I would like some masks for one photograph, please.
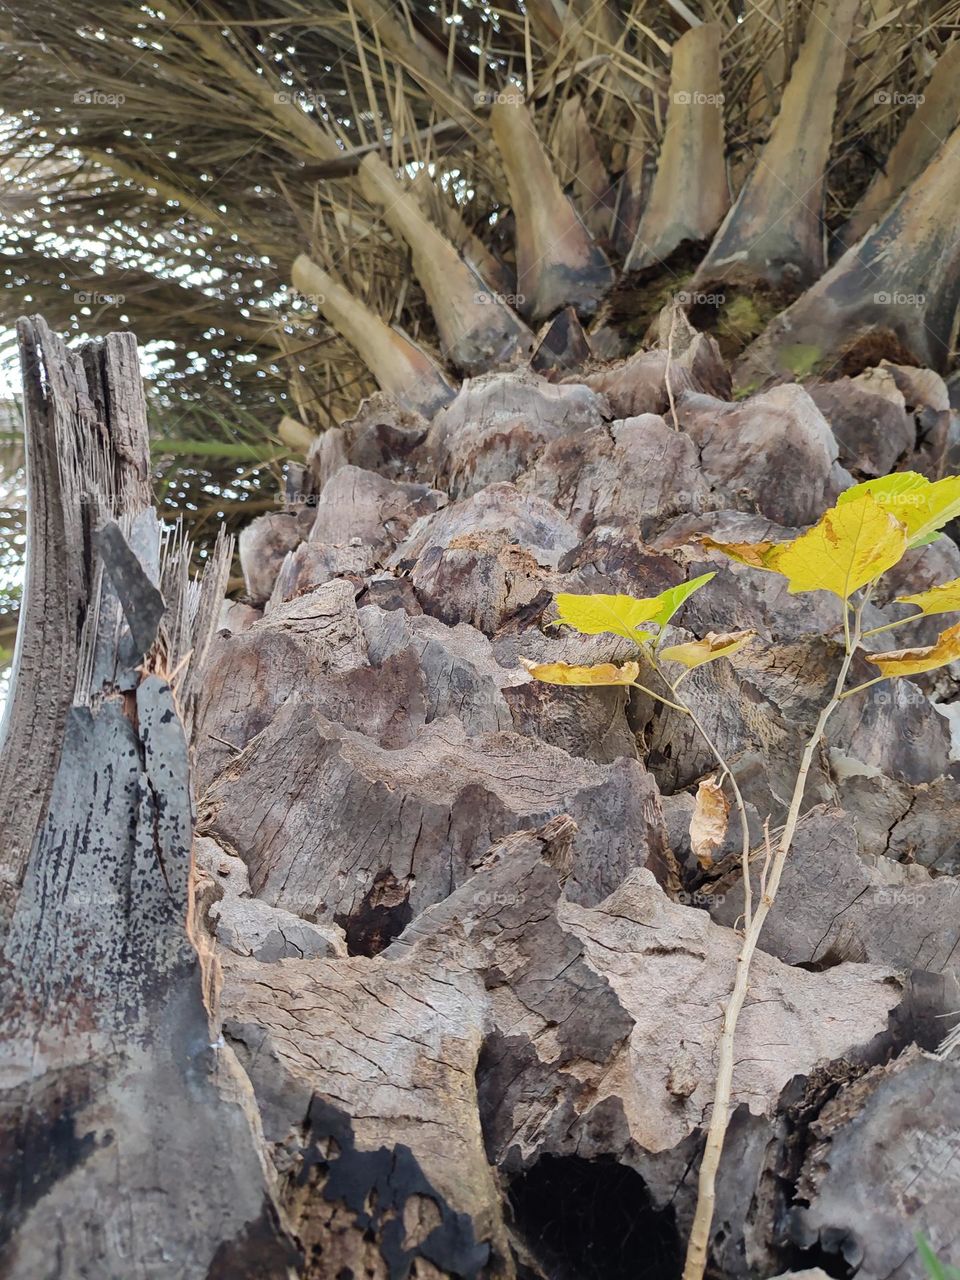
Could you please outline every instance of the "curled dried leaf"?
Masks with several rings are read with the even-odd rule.
[[[664,648],[661,652],[661,657],[680,663],[689,669],[694,668],[721,657],[729,656],[737,651],[756,634],[752,629],[729,633],[718,633],[710,632],[701,639]]]
[[[701,868],[712,866],[714,853],[722,844],[726,834],[729,811],[729,803],[720,784],[712,777],[699,782],[694,812],[689,827],[691,847]]]
[[[767,557],[781,545],[768,540],[757,543],[725,543],[717,541],[707,535],[698,539],[706,549],[719,551],[734,560],[750,567],[764,569],[773,568],[767,562]]]
[[[579,666],[560,661],[540,664],[521,658],[520,662],[534,679],[551,684],[571,686],[619,686],[630,685],[639,678],[639,664],[633,661],[621,664],[605,663],[588,666]]]
[[[941,633],[933,645],[866,655],[869,661],[878,667],[884,677],[906,676],[933,670],[960,659],[960,623]]]

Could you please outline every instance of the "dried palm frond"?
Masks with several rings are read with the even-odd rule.
[[[53,0],[42,8],[14,0],[3,35],[9,65],[0,90],[0,216],[4,223],[5,319],[39,309],[60,332],[81,336],[130,326],[145,344],[157,415],[169,442],[159,464],[167,502],[184,503],[205,536],[215,510],[272,500],[285,451],[276,427],[288,415],[315,433],[343,419],[379,383],[372,367],[343,334],[342,310],[291,287],[292,264],[303,255],[367,315],[397,328],[429,364],[465,358],[456,319],[472,308],[443,297],[444,269],[430,274],[422,252],[429,227],[476,276],[479,295],[513,298],[530,207],[495,124],[515,96],[533,133],[524,152],[552,174],[593,244],[603,293],[601,259],[620,277],[640,222],[670,123],[672,52],[692,26],[712,23],[719,36],[719,80],[729,195],[736,200],[768,141],[812,16],[808,0],[517,0],[404,0],[278,0],[135,4],[125,0]],[[857,11],[840,65],[831,141],[822,176],[824,226],[840,244],[868,187],[881,204],[913,180],[930,155],[906,155],[885,189],[876,176],[958,28],[960,0],[864,0]],[[635,339],[646,319],[629,290],[605,316]],[[697,262],[659,262],[660,288],[676,289]],[[958,117],[947,92],[929,118],[945,136]],[[712,202],[723,206],[714,172]]]

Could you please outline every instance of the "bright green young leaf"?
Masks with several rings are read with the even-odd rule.
[[[716,571],[712,571],[662,592],[656,599],[661,602],[661,607],[651,620],[659,624],[662,629],[666,626],[678,610],[692,594],[716,575]]]
[[[869,493],[879,504],[907,528],[909,547],[921,546],[934,540],[943,526],[960,514],[960,476],[950,476],[934,482],[915,472],[901,472],[863,482],[845,491],[838,500],[838,506],[856,500],[864,493]]]
[[[892,473],[882,477],[870,479],[845,490],[838,499],[838,505],[854,500],[867,492],[882,506],[894,513],[897,505],[907,505],[909,499],[905,496],[920,491],[931,484],[926,478],[917,472],[907,471]]]
[[[558,610],[558,622],[569,625],[582,634],[611,633],[622,636],[636,643],[652,638],[655,632],[639,630],[645,623],[654,623],[662,629],[691,594],[716,574],[712,572],[667,590],[654,597],[639,599],[624,595],[558,593],[555,598]]]
[[[915,1235],[917,1250],[930,1280],[960,1280],[960,1270],[948,1263],[943,1262],[939,1259],[923,1236],[919,1234]]]
[[[913,605],[921,611],[916,617],[936,615],[960,610],[960,577],[922,592],[896,598],[896,602]]]
[[[866,655],[868,661],[880,668],[883,677],[908,676],[936,669],[960,659],[960,622],[940,634],[934,645]]]

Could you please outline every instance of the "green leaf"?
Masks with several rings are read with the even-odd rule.
[[[654,599],[661,602],[661,607],[651,620],[659,624],[661,628],[665,627],[685,601],[696,591],[717,575],[716,571],[712,571],[667,590]]]
[[[960,1269],[941,1261],[934,1253],[931,1247],[922,1235],[916,1233],[915,1238],[918,1253],[931,1280],[960,1280]]]
[[[582,634],[588,635],[610,633],[622,636],[636,643],[652,638],[655,633],[638,629],[645,623],[654,623],[662,630],[686,600],[698,589],[714,576],[716,572],[710,572],[697,578],[669,589],[654,597],[639,599],[625,595],[559,593],[555,598],[558,610],[558,622],[571,626]]]
[[[152,440],[150,446],[152,455],[157,456],[171,455],[234,460],[241,462],[267,462],[289,457],[290,449],[272,447],[269,443],[255,444],[233,441],[211,440],[189,440],[165,437]]]
[[[934,482],[915,472],[898,472],[887,476],[865,481],[845,491],[838,500],[838,507],[857,499],[866,492],[890,514],[907,528],[909,548],[918,547],[934,541],[945,524],[960,515],[960,476],[949,476]]]

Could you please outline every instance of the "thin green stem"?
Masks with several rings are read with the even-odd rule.
[[[839,695],[839,700],[843,700],[879,683],[893,677],[881,675],[845,691]]]
[[[762,895],[738,956],[736,974],[730,997],[725,1006],[718,1055],[718,1065],[713,1106],[698,1178],[697,1203],[684,1266],[683,1280],[702,1280],[706,1267],[716,1196],[716,1178],[728,1125],[732,1093],[736,1026],[747,994],[750,966],[766,919],[774,903],[797,826],[810,768],[829,719],[840,703],[851,663],[861,638],[862,613],[870,594],[869,588],[854,612],[854,627],[851,635],[848,602],[844,602],[845,634],[845,652],[830,699],[822,709],[804,749],[784,827],[764,881]]]
[[[888,623],[863,632],[863,638],[870,637],[893,629],[914,621],[918,620],[925,615],[921,612]]]
[[[629,682],[628,687],[634,688],[645,693],[657,701],[673,709],[689,715],[687,708],[681,704],[670,700],[661,696],[638,682]]]

